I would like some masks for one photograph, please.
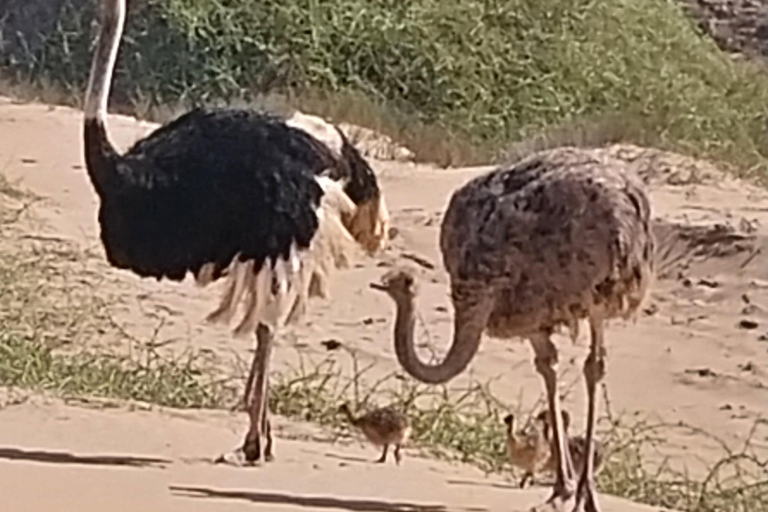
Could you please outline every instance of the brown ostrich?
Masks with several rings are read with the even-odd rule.
[[[541,152],[472,180],[453,193],[442,223],[439,244],[449,276],[454,315],[453,341],[443,362],[433,365],[423,363],[415,352],[415,329],[417,285],[413,272],[393,268],[371,287],[387,292],[397,305],[394,326],[395,352],[402,367],[419,381],[436,384],[447,382],[465,370],[479,349],[482,333],[499,338],[528,338],[534,351],[536,370],[543,376],[551,418],[556,477],[548,505],[562,511],[574,495],[574,473],[565,439],[557,387],[558,352],[551,335],[562,326],[569,328],[573,340],[577,337],[579,320],[586,319],[590,327],[590,351],[584,366],[588,403],[584,464],[575,490],[575,511],[599,512],[599,508],[593,475],[593,443],[596,418],[596,387],[605,375],[604,323],[611,318],[633,316],[643,301],[653,275],[653,240],[650,228],[650,203],[642,182],[622,161],[589,149],[567,147]]]

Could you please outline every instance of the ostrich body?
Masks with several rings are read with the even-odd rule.
[[[394,453],[395,461],[399,465],[401,461],[401,448],[408,440],[411,430],[410,424],[407,416],[391,406],[378,408],[356,417],[350,410],[348,404],[342,404],[339,409],[347,418],[350,424],[360,429],[371,444],[383,447],[381,457],[375,462],[382,463],[386,462],[389,446],[394,445]]]
[[[240,307],[245,311],[234,332],[239,335],[256,332],[257,348],[245,391],[251,424],[242,449],[248,463],[260,459],[262,432],[267,436],[265,459],[272,458],[272,440],[266,408],[269,362],[273,334],[279,327],[300,317],[310,296],[327,294],[327,277],[332,268],[344,265],[357,242],[370,253],[386,244],[388,215],[374,172],[339,130],[315,117],[296,114],[288,119],[249,110],[231,109],[193,110],[157,130],[120,155],[108,139],[105,123],[110,86],[125,20],[125,0],[100,1],[100,29],[85,101],[84,148],[87,171],[100,200],[99,215],[100,235],[109,263],[144,277],[181,281],[190,272],[201,286],[223,278],[226,283],[219,307],[208,318],[213,321],[230,322]]]
[[[535,368],[543,376],[551,418],[556,475],[553,493],[548,503],[561,510],[574,493],[574,474],[565,440],[557,388],[558,351],[550,336],[561,326],[568,327],[574,340],[577,336],[579,320],[589,321],[591,337],[590,350],[584,366],[588,405],[584,466],[577,485],[574,511],[599,511],[593,476],[593,441],[596,418],[596,386],[605,374],[604,321],[616,317],[631,318],[641,305],[653,275],[653,240],[650,229],[650,204],[642,182],[622,161],[586,149],[560,148],[535,154],[509,167],[503,167],[468,182],[452,195],[441,226],[440,248],[450,279],[451,297],[454,308],[454,331],[452,343],[444,360],[435,366],[423,363],[415,352],[414,332],[417,286],[412,272],[394,269],[371,287],[387,292],[396,303],[395,350],[399,362],[411,376],[426,383],[444,383],[463,372],[477,352],[483,332],[498,338],[522,337],[530,340],[535,356]]]
[[[523,489],[528,481],[533,482],[536,474],[548,460],[549,452],[549,444],[544,435],[544,430],[534,427],[533,432],[527,432],[523,433],[515,431],[515,419],[513,415],[509,414],[503,419],[507,426],[507,437],[506,441],[508,453],[512,464],[520,469],[524,472],[519,484]]]

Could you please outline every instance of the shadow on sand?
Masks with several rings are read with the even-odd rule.
[[[144,467],[158,466],[162,467],[172,461],[164,459],[143,457],[114,455],[78,455],[66,452],[28,450],[16,448],[0,447],[0,459],[55,464],[73,464],[103,466]]]
[[[339,509],[357,512],[449,512],[445,505],[433,505],[385,501],[372,499],[349,498],[326,496],[312,496],[253,491],[220,490],[198,487],[170,486],[170,490],[176,494],[184,497],[197,498],[226,499],[243,500],[261,504],[291,505],[310,508],[322,508]]]

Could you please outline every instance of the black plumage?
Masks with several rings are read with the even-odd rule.
[[[91,176],[99,185],[101,238],[111,265],[131,270],[142,276],[180,280],[190,271],[197,274],[205,263],[215,264],[213,278],[218,277],[238,253],[241,260],[253,259],[257,270],[268,257],[287,257],[292,243],[299,249],[306,249],[317,228],[316,210],[323,192],[314,177],[324,171],[338,175],[341,171],[329,149],[301,130],[289,127],[277,116],[246,110],[219,109],[209,110],[197,109],[158,129],[122,155],[117,155],[111,147],[102,144],[103,125],[94,120],[87,123],[85,128],[86,154],[89,169],[100,169],[101,178]]]
[[[348,242],[355,241],[371,253],[386,244],[388,213],[373,170],[339,130],[318,118],[296,113],[289,119],[244,109],[196,109],[161,127],[120,156],[106,134],[105,123],[110,86],[125,20],[126,0],[100,0],[100,28],[85,101],[84,150],[89,177],[100,199],[99,219],[101,238],[110,264],[142,276],[181,281],[190,271],[202,285],[229,273],[219,308],[208,319],[229,321],[241,304],[246,312],[234,333],[256,332],[257,350],[246,385],[246,398],[251,424],[242,449],[248,462],[261,458],[261,436],[266,436],[265,459],[272,459],[272,440],[267,408],[269,361],[274,333],[280,326],[300,316],[309,295],[322,295],[329,271],[347,262]]]

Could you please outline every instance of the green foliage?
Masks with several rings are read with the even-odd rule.
[[[116,80],[116,103],[155,106],[182,101],[183,105],[254,99],[261,94],[282,93],[299,98],[310,93],[327,96],[356,95],[388,112],[396,120],[385,123],[402,138],[413,139],[416,128],[436,127],[483,150],[473,158],[496,154],[510,143],[568,122],[620,115],[633,129],[619,137],[652,142],[679,150],[726,159],[749,168],[761,164],[766,141],[764,126],[768,81],[751,65],[733,61],[698,33],[673,0],[406,0],[145,0],[131,9]],[[65,0],[58,22],[42,47],[16,58],[12,66],[22,77],[50,81],[74,91],[83,91],[90,60],[90,44],[95,33],[91,2]]]

